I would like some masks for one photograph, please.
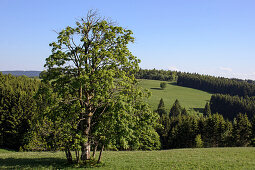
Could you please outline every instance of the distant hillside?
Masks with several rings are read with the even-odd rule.
[[[177,98],[180,102],[181,106],[186,108],[188,111],[194,110],[199,112],[203,112],[202,111],[205,106],[206,102],[209,102],[212,94],[200,90],[179,86],[176,85],[176,82],[167,82],[167,87],[163,90],[160,89],[160,83],[164,81],[154,80],[139,79],[141,87],[148,89],[152,94],[148,101],[147,101],[154,111],[155,110],[156,110],[158,106],[160,99],[163,98],[167,112],[168,112]]]
[[[40,75],[41,71],[0,71],[1,72],[4,74],[11,74],[15,76],[23,76],[24,75],[28,77],[39,77],[39,73]]]

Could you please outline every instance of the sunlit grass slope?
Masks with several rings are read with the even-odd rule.
[[[94,169],[254,169],[255,165],[254,154],[255,156],[255,148],[247,148],[212,148],[190,149],[179,149],[156,151],[109,151],[103,152],[103,166]],[[74,168],[66,164],[65,156],[64,152],[15,152],[1,153],[0,151],[0,169],[72,169]]]
[[[211,94],[200,90],[189,88],[178,86],[177,86],[175,82],[167,82],[167,86],[164,90],[160,89],[160,83],[164,81],[152,80],[146,80],[142,79],[144,80],[139,80],[142,87],[148,89],[151,93],[152,91],[152,95],[148,100],[148,102],[154,110],[156,109],[158,105],[161,98],[163,98],[167,110],[168,112],[176,99],[178,99],[179,100],[181,105],[187,109],[190,110],[190,109],[201,110],[210,99],[211,98]]]

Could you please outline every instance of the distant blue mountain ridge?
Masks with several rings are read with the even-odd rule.
[[[39,73],[40,75],[41,71],[24,71],[18,70],[16,71],[0,71],[1,72],[4,74],[11,74],[15,76],[20,76],[35,77],[39,77]]]

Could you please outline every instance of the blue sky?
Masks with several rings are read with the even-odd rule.
[[[53,30],[59,31],[69,25],[74,25],[75,21],[81,17],[85,16],[88,10],[93,9],[97,9],[102,16],[108,17],[117,22],[119,26],[132,30],[136,39],[135,43],[130,45],[130,49],[134,55],[142,60],[141,67],[146,68],[166,69],[175,70],[228,77],[234,77],[246,79],[255,79],[255,0],[140,0],[128,0],[124,1],[116,0],[41,0],[0,0],[0,70],[43,70],[45,59],[51,54],[49,43],[56,40],[57,35]]]

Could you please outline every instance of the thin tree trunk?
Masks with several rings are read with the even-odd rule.
[[[95,144],[93,153],[93,157],[95,160],[95,156],[98,145],[98,142],[95,142]]]
[[[78,164],[80,159],[79,154],[79,150],[75,150],[76,157],[76,161]]]
[[[101,161],[102,154],[104,147],[104,145],[102,145],[102,147],[100,151],[100,152],[97,163],[100,163]]]
[[[65,150],[66,156],[68,163],[70,163],[71,165],[72,161],[72,155],[69,148],[66,148]]]

